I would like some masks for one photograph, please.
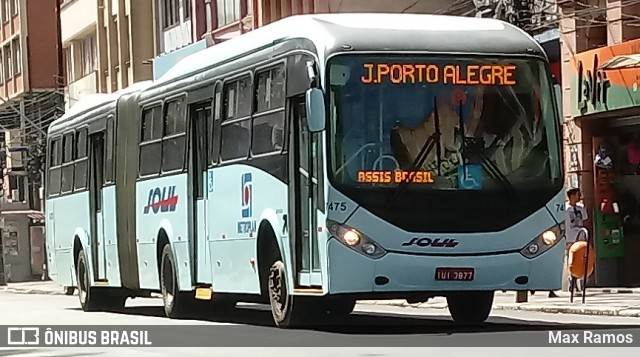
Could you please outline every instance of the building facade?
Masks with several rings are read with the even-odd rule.
[[[110,93],[125,88],[134,83],[152,78],[151,60],[156,54],[154,39],[153,0],[62,0],[60,20],[64,51],[65,71],[67,85],[66,92],[66,100],[67,108],[71,106],[85,95],[95,93]]]
[[[0,0],[0,116],[0,179],[2,183],[0,190],[0,239],[4,263],[0,270],[7,281],[23,281],[42,276],[44,272],[45,254],[41,187],[42,183],[41,169],[44,165],[46,131],[50,123],[63,112],[62,80],[62,62],[60,58],[58,15],[59,0],[40,0],[36,2],[24,0]]]
[[[561,3],[560,25],[562,46],[563,96],[563,121],[565,148],[565,167],[568,179],[567,185],[581,188],[584,194],[584,200],[591,214],[589,223],[594,241],[597,258],[593,284],[599,286],[640,286],[640,221],[638,205],[640,201],[640,160],[637,156],[640,136],[640,50],[640,30],[638,26],[640,15],[640,4],[636,1],[565,1]]]

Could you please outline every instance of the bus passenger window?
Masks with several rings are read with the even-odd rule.
[[[74,186],[75,190],[79,190],[83,189],[87,187],[88,169],[87,146],[87,129],[83,129],[76,132],[76,140],[74,180]]]
[[[49,169],[48,176],[48,188],[47,186],[48,195],[56,195],[60,193],[61,185],[61,168],[60,166],[62,162],[62,150],[61,141],[59,138],[51,141],[50,146]]]
[[[178,99],[166,104],[165,113],[163,124],[164,128],[164,135],[162,143],[162,171],[164,172],[176,170],[184,168],[185,155],[186,149],[186,117],[184,113],[183,99]]]
[[[250,120],[246,120],[242,121],[236,122],[230,124],[222,123],[221,132],[222,145],[220,157],[224,160],[230,160],[248,157],[250,144]]]
[[[141,136],[141,142],[139,150],[139,174],[142,176],[150,175],[159,173],[161,168],[162,142],[162,124],[163,124],[161,107],[156,107],[144,110],[142,119]]]
[[[62,168],[61,189],[62,193],[67,193],[72,191],[73,187],[74,171],[74,167],[72,163],[73,159],[74,151],[74,142],[73,144],[74,134],[66,134],[63,138],[63,159]]]
[[[285,117],[284,110],[285,86],[284,88],[285,72],[285,68],[283,65],[258,73],[256,76],[258,84],[256,94],[256,113],[254,114],[253,129],[252,154],[257,155],[273,152],[281,152],[284,142],[284,123]]]
[[[280,152],[282,148],[284,140],[284,114],[283,110],[275,113],[259,117],[255,116],[253,124],[252,151],[253,155],[258,155],[273,152]]]

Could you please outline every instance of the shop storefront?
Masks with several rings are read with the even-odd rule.
[[[592,236],[595,240],[596,254],[596,268],[592,284],[599,287],[614,286],[640,286],[640,60],[640,39],[580,53],[572,59],[572,83],[569,93],[570,101],[565,101],[565,110],[570,112],[572,119],[565,122],[564,130],[566,143],[565,160],[569,186],[578,186],[582,188],[591,217]]]

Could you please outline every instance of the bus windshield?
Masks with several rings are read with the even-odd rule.
[[[335,185],[370,189],[394,189],[401,185],[413,190],[485,190],[503,189],[506,182],[514,190],[556,188],[561,177],[557,108],[547,66],[543,61],[529,58],[504,58],[445,56],[399,56],[339,55],[328,62],[328,74],[330,102],[330,176]]]

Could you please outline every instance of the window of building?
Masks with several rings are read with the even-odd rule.
[[[169,102],[165,105],[163,125],[164,131],[162,149],[162,172],[168,172],[184,168],[185,155],[186,151],[186,120],[184,99],[177,99]]]
[[[15,53],[14,58],[15,58],[14,63],[15,72],[16,74],[20,74],[22,69],[22,59],[21,48],[19,39],[17,39],[13,41],[13,48]]]
[[[19,6],[19,0],[11,0],[11,8],[12,12],[11,12],[13,16],[17,15],[18,14]]]
[[[182,0],[184,1],[183,6],[183,18],[186,20],[190,18],[191,14],[191,0]]]
[[[143,110],[142,121],[139,160],[139,172],[140,176],[145,176],[157,174],[160,172],[162,160],[162,117],[162,108],[159,106]]]
[[[161,6],[163,17],[163,28],[166,29],[174,26],[180,23],[180,0],[161,0]]]
[[[94,33],[91,35],[86,37],[82,40],[81,44],[82,62],[82,73],[81,73],[83,77],[90,74],[97,69],[96,37]]]
[[[64,49],[64,53],[66,65],[65,67],[66,69],[66,74],[67,84],[74,82],[75,78],[74,72],[73,69],[73,57],[72,48],[68,47]]]
[[[218,26],[223,26],[240,20],[240,0],[216,0],[217,4]]]
[[[3,22],[8,22],[10,18],[10,7],[9,0],[2,0],[2,16]]]
[[[4,49],[5,59],[4,63],[6,80],[7,80],[11,79],[14,75],[13,68],[13,58],[11,48],[10,46],[5,46]]]
[[[0,83],[4,83],[5,80],[4,75],[4,65],[2,65],[4,62],[4,55],[3,57],[1,50],[0,53]]]

